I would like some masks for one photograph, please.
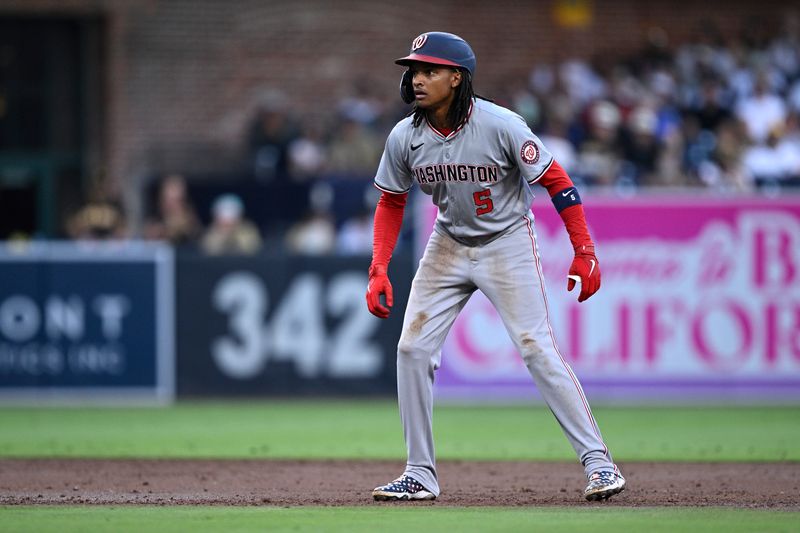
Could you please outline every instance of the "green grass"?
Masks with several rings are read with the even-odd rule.
[[[392,401],[254,401],[180,404],[166,408],[0,408],[0,457],[81,457],[348,458],[403,458],[405,451],[396,403]],[[800,460],[800,407],[661,408],[615,408],[595,408],[595,414],[611,450],[617,460],[754,461]],[[550,412],[543,407],[517,406],[437,406],[434,419],[438,455],[442,459],[574,460],[574,454]]]
[[[340,532],[363,531],[399,532],[416,531],[545,531],[550,532],[573,531],[595,531],[601,523],[604,530],[663,532],[697,531],[710,532],[795,531],[800,519],[800,512],[774,512],[759,510],[708,508],[703,509],[667,508],[616,509],[612,508],[466,508],[378,506],[357,508],[298,507],[294,508],[238,507],[0,507],[0,532],[30,531],[63,533],[91,531],[142,532],[223,531],[227,533],[253,531],[317,531]]]

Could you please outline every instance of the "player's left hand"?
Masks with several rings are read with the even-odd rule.
[[[599,290],[601,283],[601,275],[598,261],[594,249],[594,245],[581,245],[575,252],[575,256],[569,270],[567,290],[572,291],[576,284],[576,281],[580,280],[581,287],[578,299],[579,303],[586,300]]]
[[[369,280],[366,297],[368,307],[370,312],[377,317],[385,319],[389,316],[393,302],[393,290],[387,274],[387,267],[383,265],[372,265],[369,270]],[[382,305],[380,299],[380,295],[385,295],[386,305]]]

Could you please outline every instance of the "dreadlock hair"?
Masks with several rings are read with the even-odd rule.
[[[462,72],[462,82],[456,87],[454,98],[448,111],[448,121],[453,129],[457,129],[467,121],[472,100],[477,98],[492,101],[474,93],[471,76],[468,70],[463,68],[453,69]],[[426,116],[426,110],[414,103],[412,110],[407,116],[413,116],[413,124],[416,128],[422,123]]]

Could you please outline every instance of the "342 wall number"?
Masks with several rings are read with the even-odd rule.
[[[304,273],[293,278],[289,287],[278,302],[270,309],[270,296],[263,280],[250,272],[232,272],[220,279],[212,292],[212,304],[216,310],[228,317],[228,330],[226,334],[214,340],[211,347],[212,357],[219,369],[227,376],[238,379],[250,379],[264,372],[270,361],[288,361],[294,363],[298,375],[307,378],[327,377],[340,378],[367,378],[377,375],[383,367],[382,351],[379,344],[371,340],[379,324],[368,312],[364,299],[367,278],[363,274],[352,272],[337,274],[326,282],[318,273]],[[331,328],[326,327],[326,322],[336,324]]]

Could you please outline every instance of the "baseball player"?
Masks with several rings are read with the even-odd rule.
[[[624,490],[626,483],[608,451],[577,378],[563,358],[552,334],[531,206],[534,195],[531,188],[537,182],[546,188],[563,221],[576,254],[568,274],[568,291],[580,284],[579,303],[591,297],[600,287],[600,269],[579,196],[573,182],[519,115],[474,94],[472,84],[476,63],[472,48],[457,35],[432,31],[414,38],[410,54],[395,61],[408,68],[401,78],[401,96],[414,109],[390,131],[374,182],[382,193],[375,212],[373,254],[366,297],[370,312],[387,319],[394,301],[387,270],[402,222],[408,193],[415,181],[439,208],[435,226],[412,283],[398,347],[397,370],[399,405],[408,456],[404,475],[372,491],[375,500],[432,500],[440,494],[432,433],[432,390],[435,370],[440,366],[442,343],[457,316],[475,290],[481,290],[497,310],[542,395],[575,450],[589,480],[584,493],[587,500],[603,500]]]

